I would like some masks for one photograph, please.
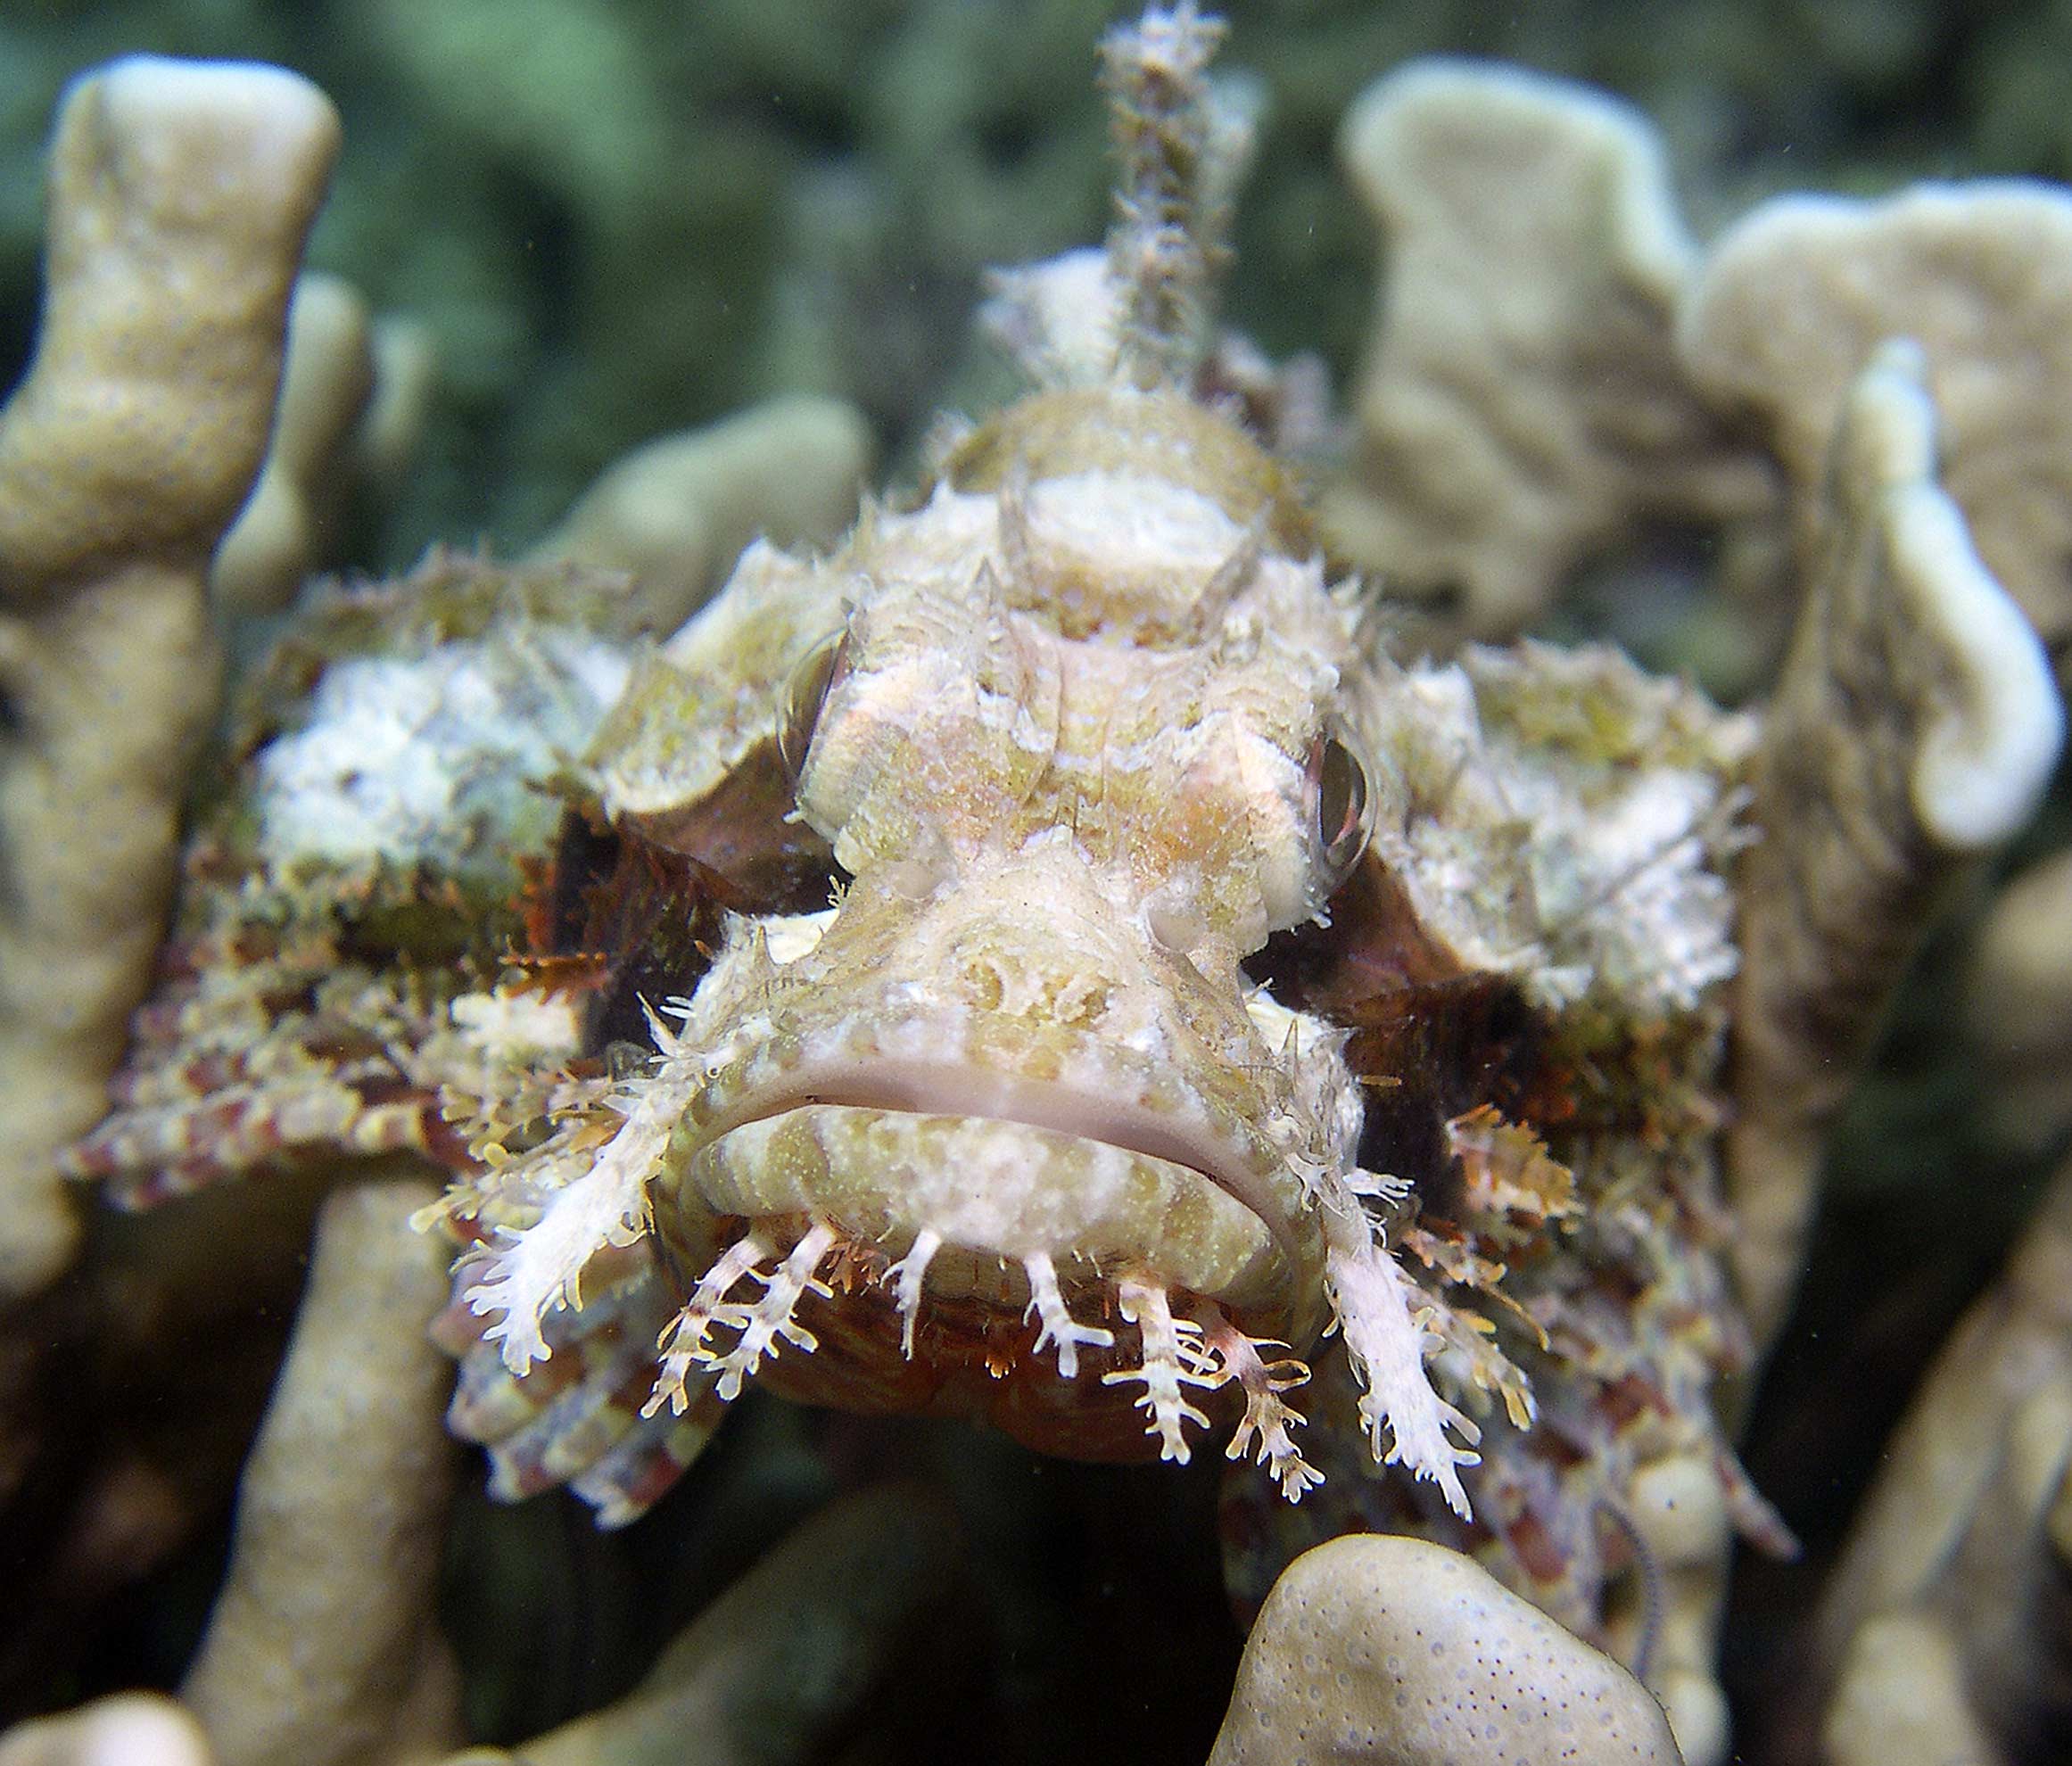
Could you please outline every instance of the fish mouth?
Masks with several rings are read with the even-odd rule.
[[[1206,1295],[1256,1291],[1308,1262],[1299,1186],[1283,1155],[1235,1105],[1186,1083],[1170,1062],[1077,1032],[969,1014],[961,1021],[850,1026],[838,1046],[782,1037],[713,1077],[688,1111],[673,1162],[716,1213],[820,1213],[842,1219],[851,1232],[892,1244],[927,1233],[974,1253],[1014,1259],[1042,1253],[1116,1268],[1137,1263]]]
[[[1188,1457],[1183,1425],[1211,1420],[1188,1396],[1242,1385],[1247,1416],[1279,1418],[1277,1345],[1302,1349],[1324,1325],[1323,1223],[1300,1166],[1275,1143],[1261,1082],[1235,1062],[1191,1064],[1075,1028],[986,1012],[917,1014],[912,1010],[780,1019],[750,1047],[713,1068],[683,1106],[660,1172],[682,1244],[671,1253],[687,1300],[665,1334],[651,1407],[685,1407],[701,1378],[723,1403],[755,1378],[792,1399],[869,1412],[981,1415],[1037,1449],[1083,1458]]]

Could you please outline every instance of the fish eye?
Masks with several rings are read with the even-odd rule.
[[[1309,798],[1325,895],[1333,892],[1347,880],[1363,855],[1372,831],[1374,809],[1369,767],[1348,732],[1334,722],[1321,735],[1312,753],[1308,769]]]
[[[779,750],[788,777],[796,791],[827,697],[847,672],[848,635],[846,630],[829,634],[813,645],[795,667],[784,691],[777,736]]]

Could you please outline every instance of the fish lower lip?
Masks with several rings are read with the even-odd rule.
[[[1285,1250],[1294,1230],[1274,1181],[1281,1163],[1277,1151],[1266,1158],[1240,1137],[1204,1123],[1195,1126],[1130,1093],[1151,1089],[1126,1066],[1092,1077],[1114,1080],[1111,1087],[1097,1091],[1080,1075],[1069,1079],[1038,1078],[997,1065],[950,1064],[937,1059],[877,1053],[790,1069],[746,1096],[737,1096],[700,1122],[701,1143],[748,1124],[802,1108],[836,1106],[882,1112],[969,1120],[1039,1130],[1185,1168],[1259,1217]]]
[[[1252,1295],[1284,1260],[1275,1225],[1209,1172],[1154,1151],[1016,1118],[917,1110],[878,1102],[837,1101],[816,1092],[795,1095],[710,1139],[685,1173],[714,1211],[751,1216],[801,1212],[842,1220],[850,1230],[897,1242],[925,1229],[967,1250],[1016,1259],[1040,1253],[1152,1269],[1176,1285],[1209,1297]]]
[[[686,1104],[671,1161],[685,1172],[711,1143],[752,1122],[802,1110],[838,1108],[879,1114],[967,1120],[982,1125],[971,1151],[981,1152],[985,1133],[1037,1132],[1059,1138],[1043,1143],[1053,1158],[1065,1147],[1091,1144],[1176,1168],[1255,1217],[1298,1283],[1321,1267],[1320,1226],[1303,1179],[1262,1126],[1271,1104],[1244,1068],[1200,1049],[1193,1067],[1162,1046],[1155,1052],[1087,1028],[993,1011],[888,1000],[815,1005],[781,1012],[768,1032],[714,1070]],[[1053,1249],[1069,1251],[1073,1237],[1061,1229]],[[1186,1040],[1185,1027],[1175,1026],[1168,1039]]]

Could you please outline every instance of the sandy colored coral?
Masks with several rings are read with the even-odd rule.
[[[2072,1120],[2072,853],[2060,852],[2033,864],[2012,879],[1998,894],[1970,951],[1964,997],[1970,1036],[1985,1061],[1992,1128],[2003,1143],[2039,1151],[2056,1143]]]
[[[1933,1618],[1908,1613],[1878,1616],[1866,1624],[1854,1643],[1845,1680],[1827,1714],[1821,1739],[1833,1766],[2010,1766],[1969,1703],[1960,1650],[1946,1627]]]
[[[1467,1557],[1419,1539],[1374,1535],[1342,1539],[1306,1554],[1286,1571],[1255,1624],[1209,1766],[1489,1766],[1529,1759],[1675,1762],[1681,1761],[1662,1709],[1626,1671],[1505,1589]]]
[[[838,1501],[799,1527],[670,1644],[640,1684],[617,1703],[508,1751],[483,1746],[447,1755],[435,1740],[453,1725],[440,1651],[424,1649],[431,1620],[433,1560],[416,1546],[395,1592],[381,1588],[380,1544],[321,1494],[308,1502],[277,1476],[293,1467],[322,1476],[326,1444],[294,1420],[326,1403],[321,1378],[343,1362],[355,1321],[337,1307],[400,1282],[409,1292],[406,1317],[419,1308],[425,1253],[400,1246],[394,1225],[400,1187],[348,1192],[334,1205],[318,1278],[332,1291],[305,1319],[300,1343],[267,1433],[277,1450],[265,1501],[297,1524],[261,1540],[252,1534],[251,1490],[241,1510],[240,1560],[258,1551],[274,1595],[293,1604],[269,1613],[279,1636],[250,1630],[257,1613],[234,1589],[219,1607],[207,1650],[222,1650],[226,1624],[238,1629],[237,1658],[251,1678],[235,1679],[206,1654],[185,1690],[211,1730],[207,1746],[184,1708],[158,1698],[120,1698],[0,1735],[0,1766],[234,1766],[244,1760],[363,1762],[376,1766],[775,1766],[827,1758],[896,1675],[919,1673],[919,1657],[960,1596],[964,1553],[955,1518],[938,1499],[911,1485],[881,1485]],[[384,1506],[395,1490],[376,1448],[328,1480],[334,1490]],[[382,1447],[428,1439],[422,1404],[407,1404],[400,1420],[361,1415]],[[443,1507],[443,1479],[414,1502],[424,1515]],[[352,1374],[368,1398],[400,1382]],[[349,1260],[371,1251],[376,1273],[354,1275]],[[331,1577],[316,1574],[311,1552],[332,1554]],[[282,1677],[292,1657],[308,1671]]]
[[[1760,511],[1772,497],[1768,465],[1730,439],[1687,384],[1672,342],[1674,309],[1695,268],[1695,251],[1672,206],[1655,135],[1644,118],[1602,93],[1511,69],[1440,60],[1409,64],[1372,85],[1348,115],[1339,142],[1347,174],[1382,229],[1386,257],[1379,314],[1355,397],[1358,436],[1352,472],[1325,494],[1321,521],[1333,549],[1399,594],[1458,597],[1455,616],[1472,636],[1508,636],[1544,615],[1565,578],[1589,552],[1618,544],[1638,520],[1721,518]]]
[[[1754,813],[1762,831],[1743,864],[1744,946],[1735,1027],[1734,1089],[1738,1112],[1729,1135],[1729,1191],[1738,1213],[1735,1264],[1759,1337],[1775,1331],[1799,1267],[1823,1137],[1869,1049],[1883,1003],[1953,881],[2024,824],[2043,790],[2060,747],[2064,714],[2036,635],[1971,549],[1961,513],[1936,480],[1936,422],[1918,351],[1896,344],[1882,350],[1852,389],[1833,446],[1824,510],[1807,561],[1810,587],[1757,760]]]
[[[204,598],[205,564],[259,468],[273,408],[289,287],[338,142],[336,115],[316,88],[281,70],[136,58],[80,81],[65,102],[52,153],[48,301],[35,363],[0,417],[0,676],[20,737],[0,773],[0,843],[8,873],[0,931],[0,1063],[10,1110],[0,1164],[0,1294],[29,1289],[58,1267],[73,1232],[49,1163],[54,1150],[95,1120],[155,948],[172,872],[176,816],[188,767],[216,707],[218,664]]]
[[[363,296],[340,277],[312,270],[299,277],[290,309],[285,363],[271,443],[252,495],[215,554],[211,571],[211,598],[227,613],[275,612],[287,604],[309,571],[326,561],[327,543],[358,468],[393,473],[423,417],[430,382],[423,351],[412,348],[407,323],[392,322],[384,345]]]
[[[432,330],[420,318],[406,313],[381,313],[374,318],[370,337],[373,374],[372,392],[351,432],[350,467],[376,491],[391,494],[409,469],[430,417],[442,376],[438,348]]]
[[[1690,1766],[1715,1766],[1729,1759],[1732,1721],[1716,1665],[1733,1529],[1713,1467],[1694,1454],[1685,1453],[1663,1457],[1642,1467],[1634,1477],[1628,1521],[1648,1558],[1646,1572],[1658,1582],[1658,1599],[1640,1601],[1622,1630],[1620,1656],[1644,1667],[1647,1685],[1664,1706],[1682,1755]]]
[[[854,516],[874,450],[863,417],[841,400],[797,395],[773,400],[706,427],[649,442],[608,468],[532,554],[534,562],[569,561],[629,573],[633,578],[632,623],[664,634],[673,630],[724,580],[747,543],[761,535],[779,545],[823,546],[837,539]]]
[[[1821,1669],[1836,1681],[1823,1730],[1834,1766],[1927,1766],[1956,1758],[1996,1765],[2052,1760],[2072,1719],[2072,1630],[2062,1597],[2068,1565],[2063,1526],[2072,1489],[2072,1170],[2060,1175],[1998,1284],[1969,1312],[1941,1352],[1887,1451],[1885,1467],[1826,1594],[1820,1627]]]
[[[1909,336],[1920,344],[1941,427],[1941,483],[1963,513],[1979,555],[2054,649],[2072,635],[2072,587],[2063,565],[2072,544],[2072,193],[2041,182],[2007,180],[1918,186],[1878,202],[1804,195],[1776,200],[1752,211],[1717,242],[1680,321],[1680,347],[1696,385],[1724,408],[1753,410],[1763,422],[1798,491],[1802,524],[1820,524],[1819,489],[1827,473],[1829,439],[1855,376],[1886,338]]]
[[[456,1736],[454,1672],[432,1630],[431,1607],[458,1450],[442,1427],[452,1368],[426,1334],[447,1294],[444,1248],[410,1229],[409,1216],[435,1192],[419,1183],[360,1184],[334,1193],[320,1217],[310,1282],[275,1396],[244,1473],[229,1575],[182,1694],[203,1721],[220,1766],[350,1766],[387,1759],[417,1736]]]
[[[196,1205],[137,1217],[95,1210],[79,1258],[61,1282],[0,1310],[0,1556],[17,1610],[36,1618],[0,1634],[0,1708],[19,1709],[24,1688],[65,1686],[89,1673],[103,1636],[96,1617],[166,1567],[227,1513],[292,1322],[318,1198],[308,1178],[283,1174],[265,1185],[196,1199]]]
[[[120,1694],[73,1712],[25,1724],[0,1735],[0,1766],[213,1766],[205,1739],[193,1716],[170,1700],[151,1694]]]
[[[272,612],[287,604],[317,556],[321,529],[336,515],[336,500],[343,490],[343,456],[353,428],[373,396],[375,369],[370,315],[363,296],[340,278],[312,270],[298,279],[289,312],[286,352],[274,429],[261,472],[238,518],[216,551],[211,572],[211,597],[226,612]]]
[[[912,1487],[895,1485],[867,1490],[838,1503],[799,1528],[672,1644],[637,1688],[616,1704],[524,1744],[515,1754],[477,1750],[450,1766],[725,1766],[749,1760],[769,1765],[823,1758],[862,1696],[907,1656],[921,1622],[941,1611],[956,1586],[962,1551],[955,1520],[935,1499]]]

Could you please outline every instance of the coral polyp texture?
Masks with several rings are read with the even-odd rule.
[[[1001,276],[986,318],[1027,386],[991,416],[938,423],[919,485],[872,501],[835,538],[869,450],[852,413],[804,400],[623,466],[525,564],[441,549],[392,582],[310,586],[237,689],[194,796],[177,913],[105,1116],[63,1152],[64,1169],[131,1209],[313,1168],[375,1179],[335,1197],[282,1387],[251,1464],[231,1577],[186,1693],[226,1759],[401,1757],[451,1737],[453,1676],[429,1613],[447,1467],[422,1423],[439,1382],[412,1321],[458,1364],[448,1424],[486,1448],[496,1497],[569,1488],[614,1528],[660,1505],[751,1385],[814,1407],[975,1420],[1042,1454],[1098,1463],[1231,1459],[1221,1517],[1231,1595],[1261,1617],[1216,1759],[1726,1758],[1714,1638],[1732,1539],[1788,1556],[1793,1539],[1737,1458],[1729,1395],[1754,1367],[1795,1275],[1820,1142],[1936,904],[2023,821],[2055,762],[2062,719],[2043,648],[1968,538],[1966,487],[1937,483],[1936,391],[1961,367],[1897,315],[1815,391],[1787,373],[1723,390],[1715,363],[1751,247],[1707,266],[1680,229],[1646,126],[1597,96],[1461,63],[1410,69],[1361,101],[1346,144],[1398,248],[1350,460],[1319,499],[1300,385],[1216,327],[1217,280],[1259,107],[1208,72],[1221,28],[1185,4],[1110,33],[1102,54],[1120,170],[1107,243]],[[1728,711],[1605,643],[1424,646],[1394,592],[1459,586],[1465,628],[1506,636],[1540,615],[1580,557],[1662,515],[1761,529],[1800,587],[1797,631],[1771,707]],[[280,1638],[323,1635],[362,1539],[399,1570],[314,1673]],[[442,1307],[395,1223],[413,1200],[425,1256],[451,1257]],[[1547,264],[1509,285],[1503,255],[1530,243]],[[595,1735],[640,1732],[648,1691]],[[351,1314],[393,1315],[355,1356]],[[358,1514],[354,1483],[411,1490]],[[1779,468],[1742,400],[1777,420]]]

